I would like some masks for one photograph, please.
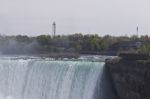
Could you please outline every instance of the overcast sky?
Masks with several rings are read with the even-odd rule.
[[[57,34],[64,34],[83,33],[88,34],[86,33],[104,35],[108,34],[113,35],[132,35],[136,33],[136,27],[139,26],[139,33],[142,34],[149,34],[150,32],[150,0],[0,0],[0,34],[11,35],[22,34],[31,35],[50,34],[52,30],[52,22],[55,21],[57,26]]]

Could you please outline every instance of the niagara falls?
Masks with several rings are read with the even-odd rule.
[[[110,99],[116,99],[110,84],[107,80],[104,68],[104,62],[96,62],[80,60],[76,60],[72,61],[68,60],[67,61],[59,60],[53,60],[45,59],[37,58],[39,59],[33,58],[34,59],[26,58],[26,59],[14,57],[2,57],[4,58],[0,58],[0,99]]]

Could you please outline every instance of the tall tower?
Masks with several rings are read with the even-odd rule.
[[[54,38],[56,35],[56,23],[54,21],[52,24],[52,32],[54,34],[52,34]]]
[[[137,33],[137,38],[139,34],[139,29],[137,25],[136,31]]]

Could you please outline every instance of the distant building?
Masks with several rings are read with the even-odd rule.
[[[52,24],[52,34],[53,32],[52,36],[55,37],[56,35],[56,23],[54,21]]]

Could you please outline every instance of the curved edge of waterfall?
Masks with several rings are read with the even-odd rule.
[[[105,62],[98,62],[76,61],[57,61],[35,60],[25,60],[19,59],[17,60],[0,60],[0,99],[9,99],[6,97],[14,97],[10,99],[118,99],[110,78],[109,73],[105,66]],[[1,98],[1,97],[5,97],[6,98]]]
[[[119,99],[118,94],[117,96],[117,92],[114,85],[112,81],[112,79],[109,72],[108,68],[104,65],[102,74],[100,78],[101,79],[98,79],[95,90],[94,95],[94,99]]]

